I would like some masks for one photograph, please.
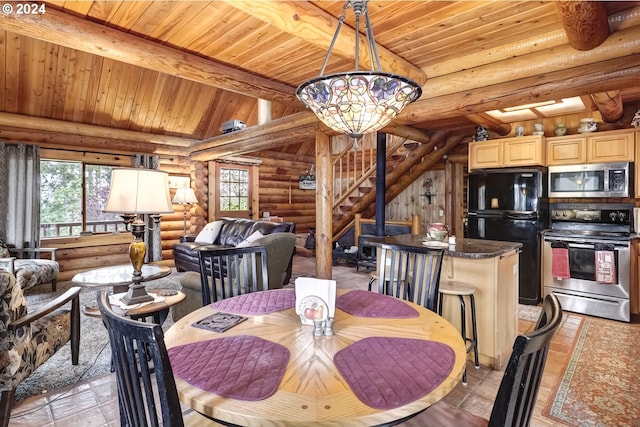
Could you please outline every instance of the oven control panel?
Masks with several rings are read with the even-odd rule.
[[[611,224],[629,224],[630,222],[631,214],[629,210],[622,209],[616,210],[590,210],[568,209],[551,209],[551,221],[557,221],[586,222],[595,222]]]

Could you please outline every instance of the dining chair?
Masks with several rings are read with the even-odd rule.
[[[262,245],[230,248],[206,248],[198,249],[203,306],[220,300],[246,293],[269,290],[268,283],[267,254],[266,247]]]
[[[532,332],[516,337],[511,355],[498,390],[489,420],[471,414],[461,409],[440,401],[407,422],[402,426],[440,427],[459,426],[463,425],[469,427],[482,426],[495,427],[528,426],[534,409],[550,343],[562,320],[562,308],[558,299],[554,294],[550,294],[545,297],[542,307],[542,311]]]
[[[378,256],[377,269],[375,275],[378,282],[378,292],[413,302],[435,312],[437,311],[438,297],[438,290],[444,249],[439,249],[424,247],[410,247],[387,244],[380,244],[378,248]]]
[[[136,427],[158,426],[171,427],[200,426],[207,427],[221,425],[192,410],[183,417],[171,364],[164,341],[164,335],[160,325],[155,323],[147,323],[122,316],[113,311],[106,290],[98,291],[97,303],[104,323],[108,331],[116,377],[121,426]]]

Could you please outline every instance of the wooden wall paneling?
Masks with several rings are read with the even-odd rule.
[[[83,114],[81,122],[86,123],[93,123],[95,116],[94,112],[95,110],[95,106],[97,102],[100,88],[99,83],[99,77],[102,73],[103,68],[105,65],[106,59],[99,56],[92,56],[90,67],[88,71],[87,94],[84,105],[82,108]]]
[[[6,88],[7,60],[3,61],[0,61],[0,88]],[[7,32],[3,31],[0,31],[0,46],[6,47],[7,43]],[[0,97],[0,109],[6,110],[5,97]],[[6,48],[2,48],[4,49],[0,49],[0,54],[4,55],[5,59],[9,53],[5,52]]]
[[[41,116],[50,117],[56,106],[53,102],[59,102],[59,93],[64,93],[64,87],[67,80],[66,71],[65,67],[57,68],[63,60],[59,55],[60,45],[54,45],[46,44],[44,60],[42,66],[43,72],[40,114]]]
[[[22,86],[19,84],[20,73],[19,73],[21,61],[20,62],[21,55],[22,37],[19,36],[13,33],[5,32],[6,38],[6,43],[5,48],[6,58],[5,65],[6,69],[5,74],[5,96],[3,101],[6,111],[18,112],[19,88]]]

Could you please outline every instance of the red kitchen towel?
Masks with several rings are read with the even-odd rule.
[[[596,245],[595,250],[595,270],[596,282],[602,284],[617,284],[617,278],[615,262],[615,254],[612,245]]]
[[[567,244],[562,242],[552,243],[552,277],[562,279],[570,278],[569,261],[569,256]]]

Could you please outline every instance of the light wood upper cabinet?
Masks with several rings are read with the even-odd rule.
[[[635,145],[634,130],[623,130],[611,131],[547,138],[547,165],[551,166],[556,165],[596,163],[631,162],[635,161]]]
[[[503,166],[508,167],[515,166],[545,165],[545,150],[546,146],[543,142],[544,136],[526,136],[522,137],[508,138],[503,140],[504,146]]]
[[[599,133],[588,134],[586,137],[587,151],[587,163],[633,162],[635,158],[634,130],[618,130]]]
[[[581,164],[586,163],[586,137],[582,136],[565,136],[561,137],[552,137],[547,139],[547,165],[552,166],[552,165]]]
[[[497,141],[477,141],[469,143],[469,170],[502,167],[503,161],[503,143],[499,140]]]
[[[507,138],[496,140],[471,142],[469,145],[469,170],[480,169],[521,166],[541,165],[545,165],[545,152],[546,144],[543,136],[528,136],[524,137]]]

